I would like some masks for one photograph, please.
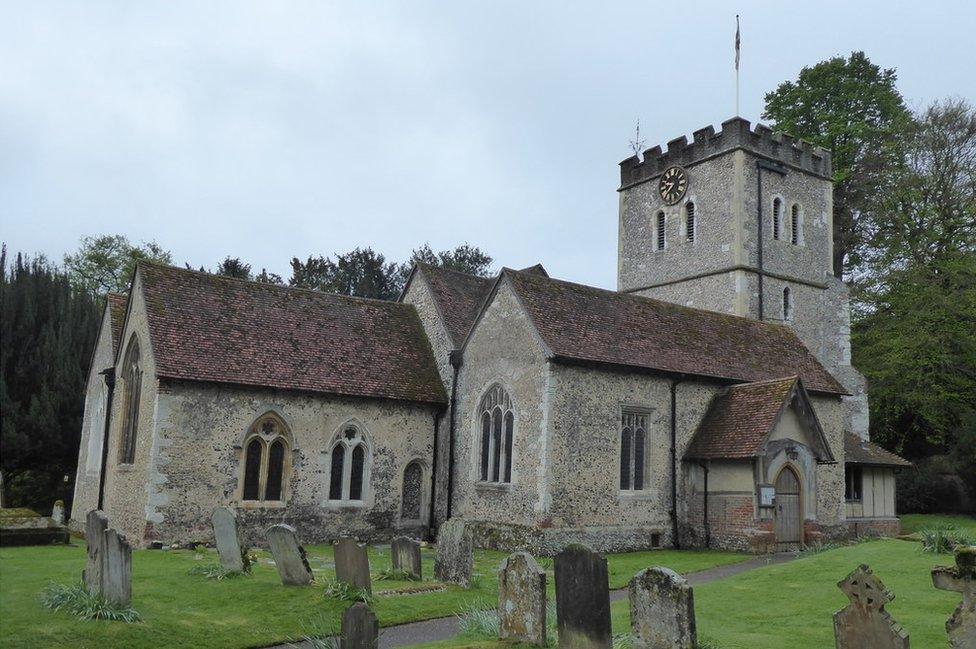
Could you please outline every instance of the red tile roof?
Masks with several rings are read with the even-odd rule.
[[[870,441],[863,440],[857,435],[849,431],[845,435],[845,463],[852,464],[898,467],[911,467],[912,463]]]
[[[152,349],[159,377],[236,384],[354,396],[382,398],[441,404],[447,399],[439,378],[433,355],[416,310],[412,305],[335,295],[225,277],[149,263],[140,263],[138,268],[143,285]]]
[[[128,296],[124,294],[114,293],[108,293],[106,297],[107,301],[107,306],[110,316],[110,323],[112,342],[113,358],[117,354],[121,336],[123,331],[127,308]]]
[[[475,276],[461,272],[419,263],[417,268],[425,277],[431,289],[434,298],[445,322],[446,329],[455,347],[460,347],[464,342],[470,329],[473,324],[486,297],[496,279]]]
[[[631,294],[616,292],[507,269],[502,272],[508,277],[541,336],[557,360],[581,361],[738,381],[752,382],[799,375],[808,390],[839,395],[847,393],[818,361],[788,326],[761,322],[741,317],[687,307]]]
[[[785,403],[797,382],[796,376],[783,379],[730,386],[726,391],[713,399],[685,454],[685,459],[743,459],[755,457],[759,454],[763,443],[773,428]]]

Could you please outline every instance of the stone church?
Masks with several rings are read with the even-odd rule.
[[[252,543],[274,522],[291,523],[305,542],[322,542],[344,533],[378,541],[397,533],[432,535],[448,517],[469,521],[479,546],[549,553],[575,540],[604,551],[661,547],[715,547],[766,551],[857,533],[897,533],[893,473],[909,463],[869,442],[866,382],[850,363],[848,293],[832,273],[832,185],[828,153],[737,118],[645,152],[620,163],[617,291],[552,279],[541,265],[482,278],[424,265],[414,267],[398,302],[383,302],[239,280],[140,262],[127,296],[109,295],[89,379],[72,517],[76,527],[97,506],[137,545],[209,540],[211,510],[224,505],[236,510]]]

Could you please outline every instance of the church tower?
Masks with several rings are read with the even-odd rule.
[[[659,145],[620,163],[618,265],[618,290],[689,306],[789,325],[827,368],[854,394],[863,393],[863,378],[850,365],[849,301],[846,286],[832,275],[832,170],[828,152],[759,124],[753,130],[747,120],[736,118],[723,122],[719,133],[710,126],[694,132],[691,143],[684,136],[668,142],[666,152]],[[850,428],[867,437],[866,398],[851,411]]]

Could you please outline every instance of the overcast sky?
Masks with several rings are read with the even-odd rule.
[[[912,107],[952,94],[976,101],[976,3],[968,2],[637,2],[262,2],[15,2],[0,2],[0,238],[14,251],[42,252],[57,261],[85,235],[122,233],[134,241],[155,240],[173,252],[175,263],[212,266],[229,254],[288,277],[290,258],[370,246],[398,261],[426,240],[437,250],[466,242],[482,247],[502,265],[521,267],[541,261],[554,276],[609,287],[615,287],[618,170],[639,117],[648,148],[734,114],[733,36],[735,11],[742,15],[741,115],[757,121],[765,93],[821,59],[863,48],[875,63],[897,69],[900,90]]]

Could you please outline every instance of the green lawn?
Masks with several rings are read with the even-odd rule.
[[[960,595],[934,589],[929,572],[933,565],[953,563],[951,554],[935,555],[921,552],[919,543],[888,539],[867,542],[803,556],[793,562],[760,568],[725,579],[695,587],[696,618],[699,638],[707,640],[712,649],[820,649],[833,646],[832,614],[848,602],[835,584],[861,563],[867,563],[897,597],[886,609],[910,632],[912,649],[942,649],[947,645],[944,624],[960,600]],[[475,637],[461,637],[454,640],[426,645],[427,649],[503,649],[511,645]],[[624,599],[611,605],[614,634],[629,633],[629,603]]]
[[[901,521],[901,533],[906,535],[915,533],[923,528],[944,525],[952,525],[961,531],[965,531],[972,535],[976,536],[976,518],[970,516],[947,514],[907,514],[899,517]]]
[[[200,563],[193,551],[135,551],[133,558],[133,607],[143,616],[143,622],[134,624],[99,621],[81,621],[66,614],[47,610],[39,602],[39,595],[48,581],[70,583],[78,579],[85,562],[84,544],[67,547],[0,548],[0,645],[6,648],[68,645],[72,647],[256,647],[299,638],[305,633],[316,634],[337,633],[341,613],[349,603],[325,599],[320,586],[283,588],[266,552],[259,553],[261,559],[250,577],[220,581],[188,576],[186,571]],[[468,590],[451,587],[442,592],[408,595],[377,595],[374,607],[382,626],[450,615],[475,602],[493,607],[497,599],[497,581],[493,572],[505,554],[499,552],[477,551],[474,586]],[[649,565],[669,565],[685,573],[744,560],[747,556],[733,553],[656,551],[608,555],[612,586],[621,587],[638,570]],[[333,580],[331,547],[309,546],[309,560],[318,581]],[[389,551],[373,550],[369,559],[374,573],[390,566]],[[374,581],[374,591],[417,586],[415,582]],[[424,575],[433,574],[433,551],[423,549]],[[216,555],[209,551],[203,561],[215,561]]]

